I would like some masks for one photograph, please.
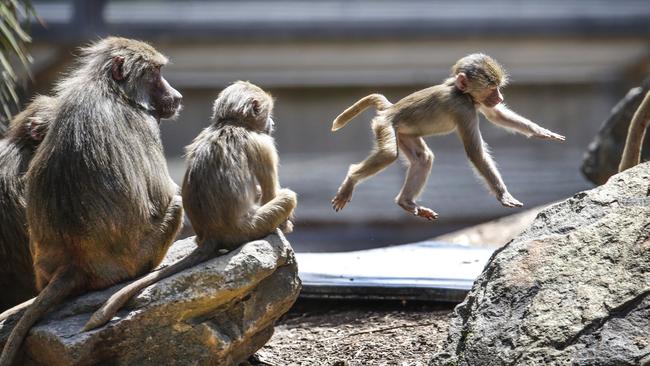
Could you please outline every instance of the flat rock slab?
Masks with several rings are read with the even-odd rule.
[[[300,277],[303,283],[302,297],[317,298],[382,299],[401,299],[458,302],[462,301],[494,250],[487,248],[475,248],[428,241],[419,243],[400,245],[376,249],[334,253],[296,253],[300,266]]]
[[[456,307],[451,323],[449,337],[432,359],[430,365],[637,365],[650,363],[650,163],[646,163],[614,176],[603,186],[577,194],[573,197],[541,211],[529,228],[494,254],[463,303]]]
[[[62,305],[33,327],[24,344],[23,365],[195,365],[236,365],[260,348],[272,336],[274,322],[290,308],[300,291],[300,282],[292,249],[284,237],[279,234],[248,243],[229,253],[203,263],[164,280],[147,288],[135,298],[105,326],[89,332],[81,332],[82,327],[95,309],[123,285],[118,285],[104,291],[89,293]],[[174,243],[163,264],[172,263],[188,254],[196,246],[191,238]],[[17,318],[13,316],[0,323],[0,343],[4,343]]]

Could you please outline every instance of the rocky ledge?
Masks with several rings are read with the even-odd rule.
[[[59,306],[32,329],[24,344],[21,365],[142,365],[235,365],[247,358],[266,343],[273,333],[274,322],[289,309],[297,297],[300,289],[300,282],[292,248],[283,235],[279,234],[245,244],[236,250],[193,267],[147,288],[135,298],[105,326],[89,332],[80,332],[93,311],[123,285],[118,285],[105,291],[89,293]],[[194,239],[190,238],[174,243],[163,263],[167,265],[183,257],[195,248]],[[3,345],[11,329],[21,313],[11,316],[0,324],[0,344]]]
[[[465,301],[454,310],[448,338],[433,357],[431,365],[650,365],[650,162],[611,177],[604,186],[580,193],[571,198],[542,210],[528,228],[504,247],[496,251],[473,286]]]

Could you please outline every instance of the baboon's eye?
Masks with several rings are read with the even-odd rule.
[[[162,66],[160,65],[154,65],[152,69],[152,74],[156,76],[160,75],[161,74],[161,70]]]

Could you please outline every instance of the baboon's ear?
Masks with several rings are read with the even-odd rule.
[[[458,89],[464,92],[467,91],[469,82],[467,77],[466,74],[461,72],[462,73],[460,73],[456,75],[455,84]]]
[[[260,112],[260,105],[258,100],[257,99],[253,99],[251,103],[252,108],[253,112],[256,117],[259,116]]]
[[[120,56],[117,56],[113,58],[111,72],[112,70],[112,78],[116,81],[120,81],[125,79],[125,77],[123,69],[124,57]]]

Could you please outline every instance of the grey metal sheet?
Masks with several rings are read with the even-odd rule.
[[[491,256],[493,249],[453,245],[430,241],[361,251],[329,253],[296,253],[300,277],[303,282],[302,297],[313,298],[393,299],[440,301],[458,302],[462,300]]]

